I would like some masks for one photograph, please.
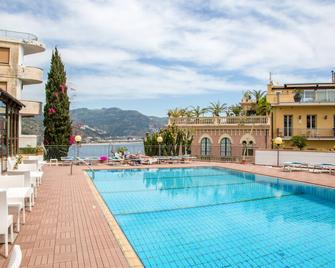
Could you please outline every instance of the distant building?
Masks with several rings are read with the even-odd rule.
[[[267,100],[271,103],[272,109],[272,135],[274,138],[278,136],[287,141],[296,135],[305,136],[308,141],[307,149],[314,150],[327,150],[334,149],[335,143],[335,81],[333,73],[332,83],[312,83],[290,84],[285,84],[280,86],[271,84],[268,85]],[[290,147],[290,142],[285,142],[284,147]]]
[[[26,145],[36,146],[37,141],[37,137],[33,135],[21,135],[21,117],[29,117],[41,114],[41,102],[22,99],[22,91],[26,85],[39,84],[43,82],[43,70],[37,67],[28,66],[24,65],[24,56],[45,51],[44,45],[38,41],[38,38],[34,35],[27,33],[16,32],[4,30],[0,30],[0,89],[10,98],[20,106],[22,103],[22,108],[17,116],[16,123],[14,123],[15,116],[8,115],[7,119],[4,120],[4,125],[1,130],[2,155],[10,154],[8,155],[16,154],[18,146],[23,147],[28,146]],[[15,140],[15,142],[11,144],[11,140]],[[6,105],[10,105],[8,101]]]

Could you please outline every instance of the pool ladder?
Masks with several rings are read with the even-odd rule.
[[[82,163],[91,171],[92,175],[92,179],[96,178],[95,177],[95,170],[93,169],[92,168],[87,162],[83,160],[78,157],[76,157],[77,162],[75,163]],[[70,173],[72,176],[73,165],[74,161],[72,161],[71,164],[71,169]]]

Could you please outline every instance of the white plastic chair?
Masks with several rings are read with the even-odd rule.
[[[29,199],[29,209],[31,212],[32,206],[34,206],[35,197],[37,193],[36,179],[32,179],[31,180],[30,171],[25,171],[13,170],[11,171],[7,171],[7,174],[11,176],[12,175],[24,175],[24,187],[28,187],[32,190],[30,191],[29,191],[25,197],[28,199]]]
[[[8,230],[10,227],[10,243],[13,243],[13,216],[8,214],[8,207],[7,194],[6,190],[0,190],[0,234],[4,236],[5,252],[4,254],[7,259],[8,255],[8,247],[9,237]]]
[[[42,180],[43,173],[42,171],[38,171],[36,164],[19,164],[17,170],[23,171],[24,170],[29,170],[30,172],[31,178],[35,178],[37,185],[41,184]]]
[[[8,204],[9,209],[17,214],[16,231],[19,232],[20,230],[20,215],[22,211],[22,223],[25,223],[25,195],[22,195],[21,191],[24,187],[24,175],[17,175],[15,176],[0,176],[0,187],[7,190],[12,192],[7,192]],[[29,188],[26,188],[26,192],[29,192]],[[10,196],[13,195],[15,196]]]
[[[21,249],[19,245],[14,245],[11,256],[9,261],[8,268],[19,268],[21,264],[22,260],[22,253]]]

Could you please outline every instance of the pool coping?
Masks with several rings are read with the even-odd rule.
[[[253,167],[251,166],[260,167],[269,167],[267,166],[252,165],[244,164],[238,167],[230,165],[233,163],[208,162],[196,162],[196,164],[192,163],[184,164],[172,164],[164,165],[160,164],[133,166],[113,166],[107,165],[97,166],[93,169],[96,171],[101,170],[117,170],[140,169],[145,169],[168,168],[185,168],[210,167],[223,168],[243,172],[255,174],[293,182],[301,183],[314,186],[330,188],[335,190],[335,186],[329,185],[325,183],[313,182],[302,179],[296,178],[290,178],[285,176],[287,172],[283,174],[276,175],[272,174],[268,174],[267,172],[263,172],[255,170],[248,170],[241,167]],[[306,175],[311,175],[311,173],[300,171],[288,172],[288,174],[301,173],[306,173]],[[84,167],[83,170],[90,170]]]
[[[128,263],[129,267],[136,268],[144,268],[143,264],[138,256],[120,227],[101,196],[97,190],[92,180],[84,169],[83,171],[84,175],[93,194],[106,219],[108,224],[122,251]]]

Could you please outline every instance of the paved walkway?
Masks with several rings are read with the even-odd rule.
[[[51,167],[47,166],[44,170],[45,172],[43,184],[39,189],[38,198],[33,211],[27,213],[26,224],[22,228],[15,242],[23,248],[23,262],[22,267],[128,267],[127,261],[114,236],[100,207],[89,186],[87,179],[82,171],[82,167],[74,167],[74,174],[69,176],[69,167]],[[327,174],[316,174],[305,172],[283,172],[281,168],[225,163],[195,162],[191,164],[167,165],[156,165],[139,167],[135,168],[211,166],[224,167],[294,180],[328,186],[335,187],[335,176]],[[6,267],[6,260],[0,255],[0,267]],[[100,169],[113,168],[110,166],[99,165],[94,168]],[[113,167],[117,168],[133,168],[135,167]],[[0,247],[1,253],[4,247]]]
[[[26,223],[22,228],[15,242],[21,246],[23,253],[23,260],[22,267],[128,267],[127,262],[117,242],[109,228],[109,226],[89,186],[86,178],[80,168],[75,167],[73,176],[69,176],[69,167],[51,167],[47,166],[44,170],[45,173],[43,183],[40,187],[38,193],[38,198],[32,212],[27,212]],[[6,267],[6,260],[0,255],[0,267]],[[0,248],[2,254],[3,247]]]

